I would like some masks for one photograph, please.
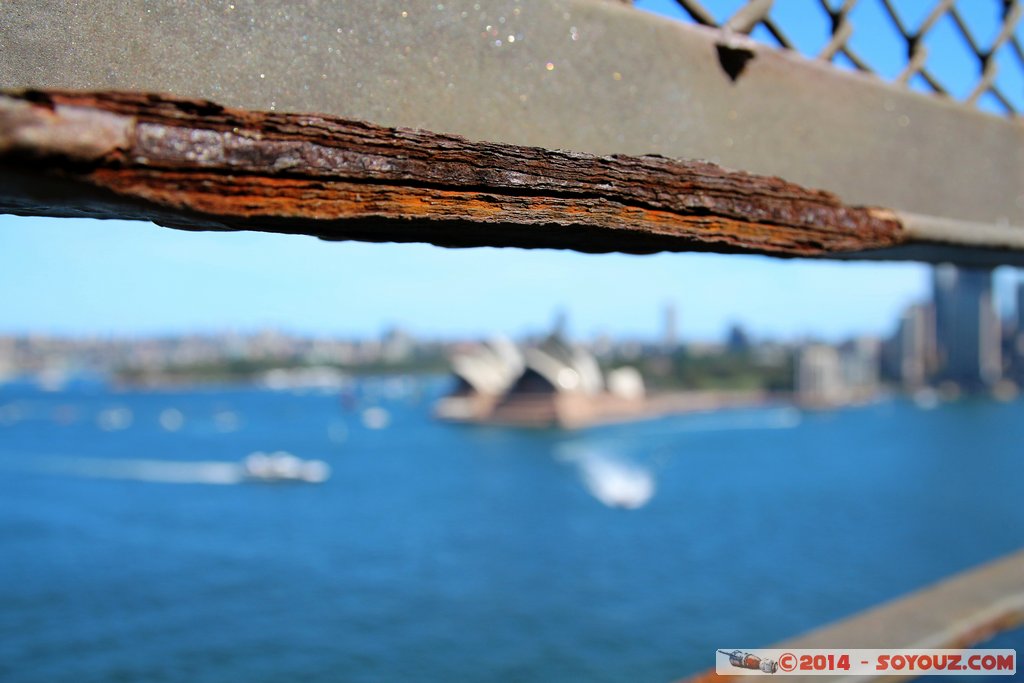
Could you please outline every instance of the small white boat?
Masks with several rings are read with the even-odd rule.
[[[243,472],[246,480],[262,482],[288,482],[321,483],[327,480],[330,475],[330,467],[326,462],[319,460],[304,460],[283,450],[271,453],[255,452],[247,456],[243,462]]]

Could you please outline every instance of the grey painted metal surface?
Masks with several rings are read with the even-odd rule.
[[[814,24],[814,14],[825,21],[819,30],[827,33],[827,43],[816,48],[818,54],[803,53],[834,64],[838,60],[860,71],[886,77],[875,68],[887,63],[896,50],[906,56],[900,72],[887,74],[894,82],[904,84],[915,82],[918,87],[944,97],[955,97],[949,87],[969,83],[970,89],[963,93],[963,101],[972,106],[978,106],[983,97],[990,97],[990,104],[997,103],[1007,116],[1020,115],[1019,77],[1024,74],[1024,40],[1017,34],[1024,7],[1019,0],[974,0],[958,7],[955,0],[923,0],[895,3],[891,0],[860,0],[776,3],[772,0],[746,0],[728,17],[712,14],[700,0],[675,0],[696,23],[749,35],[762,28],[761,38],[770,44],[796,50],[797,46],[791,36],[803,32],[791,14],[776,15],[777,10],[798,8],[800,21]],[[942,40],[943,31],[957,42],[955,57],[938,61],[930,58],[929,42]],[[875,34],[876,40],[866,43],[853,40],[867,32]],[[873,26],[869,22],[873,10],[876,22]],[[991,26],[992,19],[998,20],[998,27]],[[878,25],[879,18],[889,30]]]
[[[945,219],[1013,227],[1024,223],[1024,129],[1019,122],[988,115],[958,103],[923,95],[731,36],[730,43],[755,54],[735,82],[723,70],[716,47],[723,33],[656,17],[616,3],[591,0],[477,1],[359,3],[286,1],[186,3],[169,0],[81,3],[48,1],[0,4],[0,87],[108,88],[164,91],[248,108],[324,112],[381,123],[457,133],[471,138],[599,153],[652,153],[713,160],[731,168],[776,175],[806,185],[831,189],[848,202],[883,206]]]
[[[907,595],[776,645],[783,649],[814,649],[835,647],[839,644],[846,648],[968,648],[998,632],[1014,628],[1024,622],[1024,551],[1017,552],[960,573]],[[815,679],[820,681],[837,680],[865,680],[861,678],[840,675]],[[878,677],[873,680],[912,680],[917,676]],[[773,677],[777,680],[786,680],[791,677]]]

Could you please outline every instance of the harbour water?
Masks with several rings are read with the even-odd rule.
[[[713,666],[715,648],[759,648],[830,622],[1024,546],[1024,402],[967,401],[925,409],[899,399],[851,409],[807,413],[779,407],[682,416],[568,433],[444,425],[429,418],[430,401],[445,389],[440,381],[368,380],[349,396],[240,387],[132,392],[87,383],[49,392],[24,383],[0,386],[0,679],[13,682],[104,681],[311,681],[448,680],[669,681]],[[250,452],[278,450],[329,462],[332,478],[320,485],[256,483],[225,475]]]

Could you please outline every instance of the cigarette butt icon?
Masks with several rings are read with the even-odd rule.
[[[727,651],[725,650],[718,650],[718,652],[727,655],[732,666],[739,668],[754,670],[759,670],[765,673],[775,674],[777,670],[777,663],[773,660],[759,657],[753,654],[744,652],[740,650]]]

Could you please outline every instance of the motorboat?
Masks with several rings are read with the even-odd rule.
[[[321,483],[327,480],[330,475],[330,466],[322,460],[305,460],[285,451],[278,451],[270,453],[259,451],[246,456],[242,464],[244,478],[250,481],[274,483],[282,482]]]

